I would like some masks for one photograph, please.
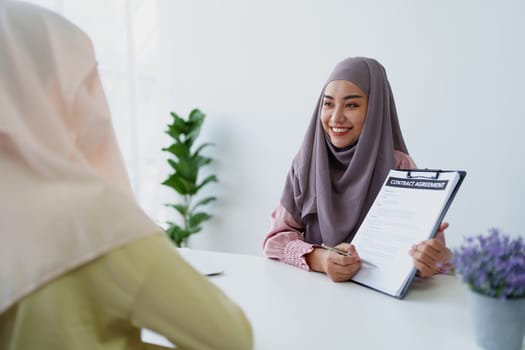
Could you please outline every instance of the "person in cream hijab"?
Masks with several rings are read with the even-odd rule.
[[[242,310],[206,279],[184,262],[164,232],[148,218],[135,202],[113,129],[108,108],[99,78],[91,41],[81,30],[60,16],[42,8],[18,1],[0,0],[0,236],[2,244],[0,259],[0,349],[144,349],[140,336],[140,328],[149,328],[165,336],[177,345],[177,349],[250,349],[253,343],[251,328]]]

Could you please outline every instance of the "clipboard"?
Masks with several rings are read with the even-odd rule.
[[[418,178],[422,178],[439,179],[440,174],[453,172],[458,174],[459,178],[446,203],[442,211],[439,219],[434,228],[434,232],[430,238],[434,238],[437,231],[455,197],[465,178],[467,173],[463,170],[447,170],[435,169],[405,170],[397,169],[395,170],[407,172],[406,177],[411,179]],[[424,175],[417,175],[422,174]]]
[[[395,169],[390,171],[376,198],[351,243],[355,245],[359,255],[365,259],[374,263],[375,267],[363,265],[361,269],[351,280],[357,283],[385,294],[401,299],[405,296],[416,273],[416,269],[413,265],[412,259],[408,254],[411,245],[424,240],[434,238],[437,231],[466,176],[466,170],[418,169],[405,170]]]

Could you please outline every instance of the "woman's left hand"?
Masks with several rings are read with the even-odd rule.
[[[413,245],[409,252],[413,259],[415,267],[417,268],[421,277],[429,277],[440,272],[441,268],[447,264],[451,254],[449,250],[445,245],[442,240],[435,238]],[[449,226],[448,223],[442,223],[439,228],[436,236],[444,236],[444,230]]]

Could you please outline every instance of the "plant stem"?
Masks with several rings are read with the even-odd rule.
[[[187,230],[189,229],[189,218],[191,214],[190,211],[190,207],[192,198],[193,197],[189,195],[185,195],[184,198],[185,205],[187,209],[184,216],[184,229]]]

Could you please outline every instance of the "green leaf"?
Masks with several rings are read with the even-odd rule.
[[[166,232],[170,238],[176,245],[178,247],[180,247],[182,242],[185,238],[189,236],[189,235],[186,230],[183,229],[177,225],[171,225],[166,231]]]
[[[197,157],[202,150],[203,149],[206,147],[214,145],[213,143],[203,143],[205,144],[200,145],[193,154],[192,157],[193,158]]]
[[[210,175],[205,179],[197,186],[196,191],[198,191],[207,184],[211,182],[218,182],[218,177],[217,179],[216,175]]]
[[[186,136],[187,134],[190,130],[189,126],[185,120],[181,118],[177,115],[173,113],[172,114],[172,115],[174,119],[172,123],[168,125],[168,129],[167,133],[172,137],[178,140],[181,135],[182,135]]]
[[[187,134],[186,139],[187,144],[190,148],[192,146],[196,139],[199,135],[201,130],[200,131],[200,126],[196,127],[193,127],[191,131]]]
[[[203,122],[204,122],[205,116],[200,110],[196,109],[195,109],[190,113],[189,117],[188,130],[186,136],[186,140],[189,142],[189,146],[191,146],[200,133]]]
[[[199,212],[195,214],[190,216],[189,221],[189,225],[190,227],[194,227],[199,226],[202,222],[210,219],[211,217],[212,216],[208,214],[203,212]]]
[[[191,111],[189,115],[189,121],[193,122],[197,122],[202,123],[205,118],[205,114],[203,112],[196,108]]]
[[[166,204],[166,206],[171,207],[177,210],[183,217],[186,216],[186,215],[188,211],[188,206],[180,204]]]
[[[172,131],[173,130],[168,129],[166,132],[166,134],[170,135],[171,137],[175,139],[177,143],[181,143],[181,141],[179,135]],[[163,148],[162,150],[167,150]]]
[[[211,163],[212,159],[208,157],[204,157],[199,155],[195,157],[192,157],[196,164],[199,168],[208,164]]]
[[[181,177],[189,183],[191,183],[192,187],[195,187],[197,177],[199,168],[198,164],[190,158],[183,157],[180,158],[178,163],[173,163],[172,166]]]
[[[208,204],[209,203],[218,199],[215,197],[208,197],[201,200],[194,204],[194,205],[191,210],[192,211],[194,211],[197,207]]]
[[[166,231],[167,234],[170,238],[176,245],[178,247],[180,247],[183,241],[189,237],[192,234],[196,233],[200,231],[200,228],[194,228],[184,229],[177,225],[171,225]]]
[[[190,130],[189,123],[181,117],[175,116],[174,119],[173,123],[171,124],[173,127],[178,129],[181,130],[181,133],[186,135]]]
[[[170,153],[179,158],[185,157],[190,158],[190,149],[187,147],[182,143],[174,143],[167,148],[163,148],[162,150]]]
[[[186,189],[183,183],[180,181],[178,176],[172,175],[168,178],[168,179],[161,183],[164,185],[173,189],[180,194],[186,194]]]
[[[198,190],[194,183],[189,182],[180,176],[178,173],[173,174],[166,180],[162,184],[174,189],[177,192],[182,195],[191,195],[195,194]]]
[[[189,227],[185,230],[191,234],[193,234],[201,231],[201,227]]]
[[[177,140],[179,140],[179,136],[182,134],[182,130],[176,125],[175,126],[173,121],[172,124],[168,124],[168,130],[165,132],[173,138]],[[170,112],[171,115],[174,119],[175,121],[178,117],[180,120],[180,118],[176,113],[172,112]]]
[[[167,161],[172,168],[172,169],[176,170],[177,165],[177,161],[176,163],[173,159],[168,159]]]

